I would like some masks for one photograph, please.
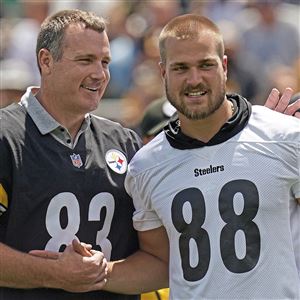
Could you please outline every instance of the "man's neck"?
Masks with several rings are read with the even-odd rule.
[[[60,101],[55,101],[55,99],[50,99],[47,95],[43,94],[41,88],[36,94],[35,96],[40,103],[49,114],[61,125],[68,130],[73,140],[76,136],[85,118],[85,114],[75,114],[73,111],[65,109],[59,106]]]

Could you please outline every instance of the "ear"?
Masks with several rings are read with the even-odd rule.
[[[226,55],[223,56],[222,64],[224,72],[225,77],[227,80],[227,72],[228,68],[227,63],[228,63],[228,59]]]
[[[53,66],[53,58],[49,50],[43,48],[39,51],[38,56],[38,63],[41,69],[41,74],[50,74]]]
[[[160,73],[162,78],[165,79],[166,69],[166,67],[164,63],[163,62],[159,62]]]

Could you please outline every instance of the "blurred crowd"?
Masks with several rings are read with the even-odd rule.
[[[184,13],[194,13],[206,15],[218,24],[224,36],[227,55],[229,59],[228,92],[238,92],[255,104],[262,104],[273,86],[281,90],[289,85],[296,92],[300,92],[300,0],[179,0],[114,0],[108,1],[96,0],[92,1],[82,0],[57,1],[49,0],[1,0],[0,13],[0,106],[4,106],[12,101],[17,101],[28,85],[39,85],[39,73],[36,63],[35,49],[37,35],[41,23],[46,16],[61,9],[76,8],[91,10],[105,17],[108,22],[108,32],[111,44],[112,62],[110,66],[111,80],[103,101],[110,104],[105,106],[108,115],[128,127],[135,128],[140,121],[146,107],[156,99],[164,96],[164,92],[158,66],[159,56],[157,38],[163,26],[174,16]]]

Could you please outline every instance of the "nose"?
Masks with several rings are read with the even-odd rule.
[[[93,64],[93,69],[91,74],[91,78],[96,79],[102,81],[109,80],[110,76],[109,70],[108,67],[104,67],[102,62],[95,62],[94,66]]]
[[[187,79],[186,81],[188,85],[194,86],[202,82],[202,76],[201,72],[198,68],[194,67],[192,67],[187,74]]]

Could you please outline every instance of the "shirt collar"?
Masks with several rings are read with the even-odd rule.
[[[235,109],[235,112],[231,118],[226,122],[215,136],[211,138],[211,140],[206,143],[193,138],[186,135],[181,131],[180,124],[179,120],[177,115],[173,116],[165,127],[164,130],[168,141],[172,147],[182,150],[199,148],[207,146],[213,146],[222,143],[226,141],[241,131],[247,124],[251,114],[251,105],[246,99],[239,95],[235,94],[228,94],[226,96],[228,100],[232,102]]]
[[[26,93],[21,97],[20,105],[24,106],[30,116],[41,133],[43,135],[45,135],[52,132],[58,128],[64,127],[54,119],[44,108],[40,103],[35,96],[40,88],[39,87],[33,86],[27,88]],[[85,130],[90,124],[90,114],[85,114],[85,120],[82,125],[81,130]]]

